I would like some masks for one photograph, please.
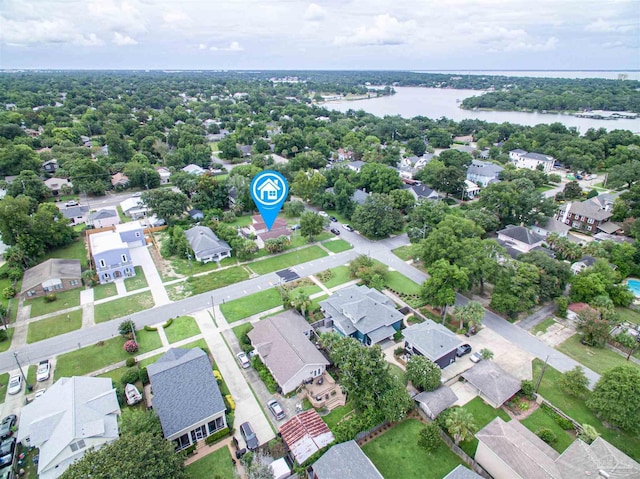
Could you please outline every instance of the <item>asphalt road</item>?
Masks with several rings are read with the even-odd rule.
[[[355,247],[351,250],[298,265],[292,268],[302,277],[318,273],[327,269],[346,264],[360,254],[366,254],[386,264],[420,285],[428,276],[421,271],[407,264],[394,255],[390,250],[408,243],[406,235],[379,241],[372,241],[340,227],[342,238],[348,241]],[[170,318],[213,307],[213,303],[218,304],[278,285],[279,279],[275,272],[264,275],[209,292],[131,315],[138,328],[165,321]],[[0,372],[16,370],[15,353],[23,365],[36,363],[41,360],[117,336],[121,318],[24,346],[16,351],[0,352]],[[569,357],[545,344],[522,329],[488,310],[485,310],[484,325],[490,328],[500,335],[536,357],[548,361],[550,365],[562,372],[569,370],[579,364]],[[599,375],[585,367],[585,371],[593,386]],[[459,293],[456,297],[456,304],[464,304],[470,300]]]

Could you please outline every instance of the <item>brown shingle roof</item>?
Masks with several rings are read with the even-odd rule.
[[[67,259],[50,259],[40,264],[29,269],[24,272],[21,293],[22,294],[45,281],[51,279],[81,279],[81,268],[79,260]]]

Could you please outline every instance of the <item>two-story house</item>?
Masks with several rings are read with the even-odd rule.
[[[596,233],[602,225],[605,230],[609,231],[609,220],[613,214],[610,210],[602,207],[594,198],[581,202],[569,202],[561,206],[556,217],[559,220],[575,229],[581,230],[590,233]]]
[[[319,303],[326,316],[333,321],[333,327],[340,335],[354,337],[367,346],[373,345],[393,336],[401,328],[403,314],[396,310],[393,302],[383,294],[374,289],[363,286],[350,286],[334,293],[325,300]]]
[[[504,168],[496,164],[479,160],[473,160],[471,165],[467,169],[466,179],[479,185],[485,187],[492,183],[500,181],[499,176],[500,173]]]
[[[518,168],[525,168],[533,170],[541,169],[544,173],[550,173],[552,170],[555,162],[555,158],[549,155],[530,152],[520,149],[510,150],[509,155],[510,161]]]
[[[89,239],[91,250],[91,254],[94,262],[97,275],[101,284],[107,283],[119,278],[135,276],[135,272],[128,245],[117,231],[107,231],[90,235]]]

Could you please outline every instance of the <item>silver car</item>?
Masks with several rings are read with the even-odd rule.
[[[286,415],[284,411],[278,402],[274,399],[273,399],[267,402],[267,404],[268,408],[275,418],[278,421],[283,419],[287,416]]]
[[[15,394],[19,393],[22,387],[22,381],[23,379],[21,375],[15,375],[10,378],[8,385],[7,393],[11,395],[15,395]]]

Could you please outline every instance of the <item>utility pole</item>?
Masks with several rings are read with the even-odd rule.
[[[550,355],[547,355],[542,370],[535,387],[534,393],[537,394],[543,377],[545,372]]]
[[[21,374],[21,375],[23,378],[26,386],[27,380],[21,365],[18,359],[18,353],[16,352],[14,352],[14,357]]]

